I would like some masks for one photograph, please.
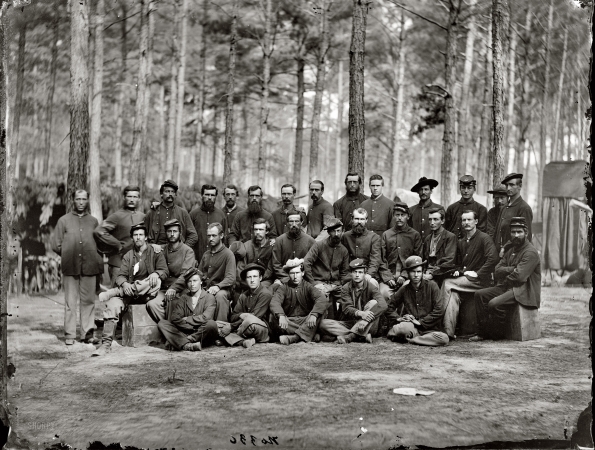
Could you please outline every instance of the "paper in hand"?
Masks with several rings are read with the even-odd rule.
[[[133,271],[133,275],[136,275],[138,273],[139,269],[139,267],[140,263],[138,261],[134,266]]]

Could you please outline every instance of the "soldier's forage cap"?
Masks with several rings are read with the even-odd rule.
[[[178,185],[172,180],[167,180],[162,183],[161,188],[168,187],[166,186],[172,187],[177,193],[178,189]]]
[[[493,189],[494,190],[488,190],[487,193],[490,194],[503,196],[507,196],[507,192],[504,186],[502,185],[498,187]]]
[[[421,257],[413,255],[407,258],[404,264],[404,269],[407,270],[422,266],[426,264],[426,261],[423,261]]]
[[[188,282],[193,276],[197,275],[201,276],[200,277],[202,281],[203,275],[202,271],[201,271],[196,268],[189,268],[184,275],[185,282],[188,283]]]
[[[171,227],[176,226],[178,226],[181,231],[181,223],[176,219],[170,219],[164,223],[164,229],[166,230]]]
[[[144,222],[144,221],[131,226],[130,231],[130,236],[132,237],[134,231],[139,229],[143,229],[145,231],[145,235],[147,235],[148,231]]]
[[[398,211],[403,212],[407,214],[410,214],[410,211],[407,204],[403,202],[395,202],[394,206],[393,207],[393,212],[397,212]]]
[[[123,189],[123,193],[125,194],[128,192],[140,192],[140,187],[137,185],[128,185]]]
[[[367,268],[368,267],[367,263],[364,259],[358,258],[350,262],[349,266],[351,270],[363,268]]]
[[[296,259],[291,259],[287,261],[283,268],[284,271],[287,272],[296,267],[300,267],[303,263],[304,260],[299,258],[294,258]]]
[[[514,179],[521,179],[522,181],[523,175],[524,174],[515,173],[511,173],[507,175],[506,176],[501,182],[501,184],[505,184],[511,180]]]
[[[241,271],[240,276],[241,279],[245,279],[248,272],[252,270],[258,270],[260,273],[260,275],[264,275],[266,269],[264,267],[257,263],[250,263]]]
[[[419,180],[411,189],[412,192],[418,192],[420,188],[424,186],[428,186],[432,189],[433,189],[439,185],[438,181],[433,179],[429,179],[425,177],[423,177],[419,179]]]
[[[323,229],[329,231],[338,228],[342,227],[343,225],[342,221],[337,218],[331,216],[327,216],[325,219]]]
[[[461,185],[476,186],[477,182],[476,181],[472,175],[463,175],[459,180],[459,184]]]
[[[510,228],[515,227],[522,227],[526,230],[528,228],[526,220],[524,217],[513,217],[510,222]]]
[[[241,258],[239,259],[243,259],[246,255],[246,249],[244,243],[240,241],[236,241],[231,244],[230,249],[235,256]]]

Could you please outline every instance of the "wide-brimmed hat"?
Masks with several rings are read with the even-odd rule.
[[[433,189],[439,185],[438,181],[433,179],[429,179],[425,177],[423,177],[419,179],[419,180],[411,189],[412,192],[418,192],[421,187],[428,185],[432,189]]]
[[[524,174],[516,173],[511,173],[507,175],[506,175],[501,182],[501,184],[505,184],[509,181],[513,179],[521,179],[522,181],[523,175]]]
[[[263,276],[266,270],[263,266],[257,263],[250,263],[241,271],[240,276],[241,279],[245,279],[248,272],[252,270],[257,270],[261,273],[259,274]]]
[[[292,269],[296,267],[298,267],[302,265],[304,260],[300,258],[295,258],[287,261],[285,265],[283,267],[284,272],[288,272]]]
[[[407,258],[404,264],[404,268],[405,270],[409,270],[417,267],[425,265],[427,261],[423,261],[421,257],[414,255]]]

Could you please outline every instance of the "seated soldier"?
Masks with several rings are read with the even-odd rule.
[[[271,262],[275,282],[272,290],[275,291],[279,285],[286,283],[289,279],[284,269],[284,263],[290,259],[297,259],[304,258],[316,240],[302,231],[301,214],[287,214],[287,219],[288,231],[277,238],[272,251]]]
[[[511,244],[504,248],[504,256],[495,268],[495,276],[496,286],[477,291],[474,295],[476,305],[477,325],[477,335],[470,338],[470,341],[479,341],[489,337],[496,339],[502,339],[507,329],[506,317],[510,309],[515,307],[517,302],[527,308],[539,308],[540,304],[541,271],[539,254],[528,238],[528,227],[525,217],[512,217],[510,224]]]
[[[327,298],[322,292],[303,279],[304,274],[303,259],[295,259],[287,261],[284,268],[289,277],[289,281],[282,283],[271,298],[270,309],[272,316],[271,327],[275,334],[279,336],[279,342],[284,345],[288,345],[302,341],[311,342],[317,332],[321,320],[329,305]]]
[[[408,272],[408,277],[410,282],[401,287],[391,298],[389,302],[387,314],[391,328],[387,336],[391,340],[427,346],[443,346],[448,344],[449,340],[443,329],[443,310],[440,290],[434,280],[423,280],[423,266],[427,263],[418,256],[411,256],[405,262],[404,267]],[[402,305],[403,307],[401,314],[397,313]]]
[[[378,288],[366,279],[367,265],[363,259],[355,259],[349,264],[352,280],[341,288],[340,301],[342,308],[340,320],[322,319],[320,326],[320,333],[336,337],[338,344],[348,344],[358,337],[368,343],[372,343],[372,337],[377,331],[380,317],[388,307]]]
[[[328,233],[328,237],[322,240],[315,242],[306,255],[304,259],[304,276],[305,280],[312,284],[326,295],[330,301],[330,305],[328,313],[329,319],[334,319],[337,312],[336,306],[342,285],[350,280],[349,269],[349,254],[346,248],[341,244],[342,226],[342,222],[336,218],[332,217],[326,220],[324,228]]]
[[[492,272],[498,260],[496,249],[491,238],[485,233],[477,229],[478,216],[475,211],[470,210],[463,212],[461,220],[465,236],[457,241],[457,253],[454,267],[451,271],[453,278],[444,279],[441,290],[442,300],[445,308],[444,321],[445,331],[451,339],[454,339],[461,300],[460,292],[474,292],[488,286],[491,282]]]
[[[147,244],[147,229],[143,222],[131,227],[131,234],[133,241],[133,248],[124,255],[121,266],[115,280],[115,284],[120,288],[123,295],[115,296],[107,301],[104,312],[104,325],[101,345],[91,356],[101,356],[110,350],[117,323],[124,308],[131,304],[145,304],[159,293],[162,280],[166,279],[169,273],[163,252],[156,253],[152,245]],[[144,282],[146,289],[138,290],[138,282]],[[152,319],[157,323],[160,319],[152,315]]]
[[[227,343],[232,346],[241,343],[243,347],[249,348],[257,342],[264,343],[269,342],[269,332],[267,323],[265,322],[271,299],[271,293],[262,283],[262,277],[265,272],[265,268],[255,263],[251,263],[244,268],[241,273],[241,278],[247,284],[248,289],[243,292],[234,306],[231,315],[230,323],[224,322],[218,322],[220,336],[224,338]]]
[[[175,350],[194,351],[201,351],[204,346],[217,338],[218,334],[217,324],[213,319],[216,307],[216,301],[214,296],[201,289],[202,272],[192,267],[185,275],[187,289],[182,296],[173,300],[171,316],[167,319],[161,320],[158,324],[158,328],[165,337],[167,341]]]
[[[253,263],[265,268],[265,272],[262,278],[261,285],[268,289],[274,280],[271,260],[272,256],[273,247],[268,237],[270,227],[267,221],[262,218],[257,218],[253,224],[253,234],[252,239],[244,243],[239,242],[244,248],[243,252],[245,256],[237,259],[237,271],[238,277],[236,289],[241,288],[241,292],[249,287],[247,285],[240,275],[244,268]]]
[[[436,208],[432,208],[428,213],[428,219],[430,226],[431,234],[425,238],[423,246],[423,257],[428,263],[428,267],[424,274],[424,279],[428,280],[432,279],[440,286],[446,273],[454,267],[457,247],[457,239],[455,235],[444,228],[445,214],[444,210]]]

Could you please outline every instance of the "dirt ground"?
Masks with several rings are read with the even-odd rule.
[[[474,343],[458,339],[445,348],[430,348],[392,343],[385,339],[375,339],[373,345],[358,343],[342,346],[333,343],[299,344],[286,347],[275,344],[259,344],[250,349],[210,347],[199,353],[169,352],[156,347],[130,348],[117,346],[107,357],[90,358],[93,346],[79,344],[67,349],[62,338],[63,296],[9,298],[9,351],[17,371],[9,386],[10,407],[13,414],[13,430],[34,449],[61,442],[83,449],[94,441],[146,448],[227,449],[253,447],[252,436],[257,447],[321,449],[384,449],[418,445],[437,447],[470,445],[483,442],[537,439],[569,439],[579,415],[591,398],[592,371],[589,356],[589,289],[549,287],[542,290],[542,339],[527,342],[493,341]],[[393,388],[410,387],[435,391],[434,395],[410,397],[393,394]],[[262,442],[274,436],[278,445]]]

